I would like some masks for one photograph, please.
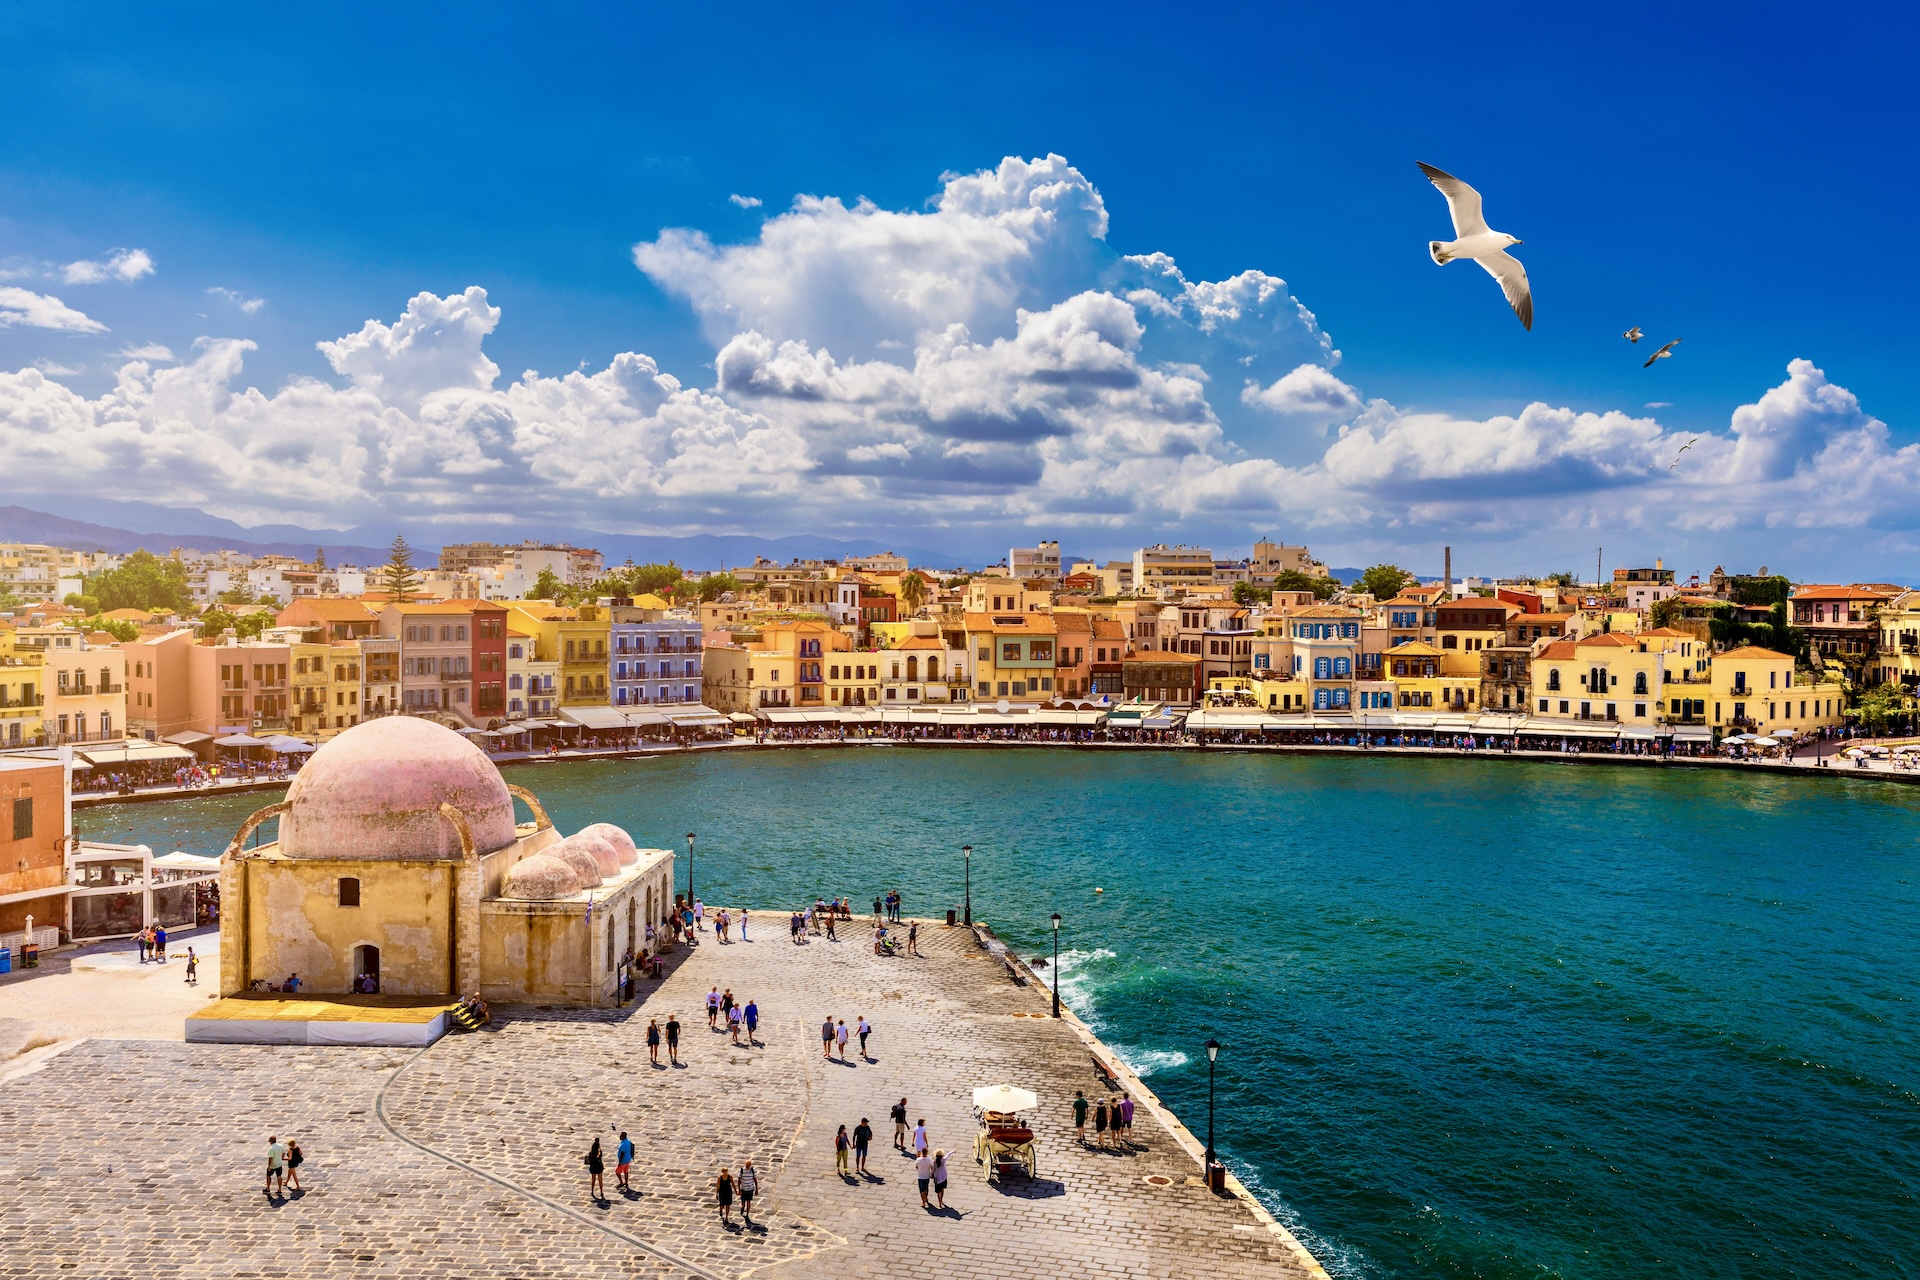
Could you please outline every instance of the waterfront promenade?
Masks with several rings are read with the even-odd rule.
[[[878,748],[1006,750],[1018,748],[1126,752],[1237,752],[1284,755],[1320,755],[1418,759],[1437,757],[1540,762],[1572,765],[1712,769],[1831,778],[1870,779],[1920,785],[1920,770],[1899,769],[1884,759],[1859,765],[1838,755],[1845,747],[1874,739],[1831,739],[1809,743],[1794,760],[1693,756],[1638,755],[1599,750],[1576,752],[1504,749],[1484,742],[1472,751],[1450,746],[1354,746],[1332,743],[1304,744],[1209,742],[1060,741],[1028,738],[870,737],[822,735],[758,740],[744,737],[686,745],[667,744],[601,749],[570,747],[554,753],[489,752],[495,764],[559,764],[574,761],[803,748]],[[281,791],[290,778],[231,779],[200,786],[143,786],[126,793],[83,792],[74,794],[75,807],[235,793]]]
[[[1010,1277],[1307,1277],[1324,1273],[1248,1199],[1205,1189],[1192,1135],[1149,1105],[1137,1112],[1134,1152],[1103,1152],[1075,1144],[1068,1107],[1074,1091],[1110,1093],[1081,1027],[1047,1017],[1047,991],[1021,984],[964,929],[922,925],[924,959],[875,957],[858,918],[834,941],[789,942],[783,914],[756,913],[749,942],[675,950],[667,974],[622,1011],[503,1009],[495,1028],[446,1039],[417,1056],[390,1049],[254,1047],[85,1039],[0,1088],[0,1251],[22,1274],[163,1277],[261,1275],[843,1277],[989,1274]],[[972,1158],[974,1087],[1010,1082],[1037,1093],[1038,1177],[989,1184]],[[909,1159],[892,1149],[888,1107],[903,1094],[937,1146],[956,1153],[946,1214],[921,1209]],[[721,1226],[708,1188],[718,1166],[752,1158],[764,1184],[752,1231]],[[596,1134],[610,1146],[623,1128],[638,1146],[630,1196],[607,1177],[608,1202],[590,1201],[581,1156]],[[707,1030],[703,996],[714,984],[760,1003],[761,1043],[750,1048]],[[298,1137],[308,1154],[304,1195],[270,1200],[259,1187],[267,1134]],[[817,1028],[826,1015],[874,1024],[869,1059],[823,1060]],[[865,1115],[877,1132],[868,1179],[834,1173],[833,1134]],[[673,1014],[685,1025],[681,1069],[650,1066],[644,1041],[648,1020]],[[1137,1098],[1141,1084],[1105,1055]]]

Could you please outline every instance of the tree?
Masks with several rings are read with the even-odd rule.
[[[1907,707],[1907,692],[1898,682],[1886,682],[1866,691],[1860,698],[1857,709],[1859,720],[1875,737],[1885,733],[1891,722],[1905,715]]]
[[[239,616],[235,621],[235,629],[241,640],[257,637],[266,629],[277,625],[277,615],[273,612],[266,609]]]
[[[1263,603],[1270,604],[1272,600],[1272,592],[1261,588],[1248,581],[1234,582],[1231,592],[1231,597],[1236,604],[1247,606]]]
[[[245,606],[255,602],[255,596],[244,586],[231,588],[217,595],[216,600],[219,604],[231,606]]]
[[[323,571],[327,570],[328,566],[324,547],[317,547],[313,563],[316,570]]]
[[[918,612],[925,603],[927,594],[927,585],[925,580],[918,572],[908,571],[900,576],[898,590],[899,601],[907,616],[911,617]]]
[[[1382,563],[1372,566],[1363,573],[1356,584],[1363,591],[1371,595],[1379,602],[1393,598],[1409,583],[1414,581],[1414,575],[1395,565]]]
[[[119,568],[91,575],[86,580],[83,594],[97,600],[101,610],[107,612],[125,608],[182,612],[190,606],[191,595],[184,566],[176,560],[156,556],[142,549],[128,556]]]
[[[1676,596],[1662,599],[1654,602],[1649,611],[1650,625],[1655,628],[1673,627],[1686,616],[1682,599]]]
[[[63,604],[68,607],[79,609],[91,616],[102,612],[101,606],[97,597],[79,593],[69,593],[64,599]]]
[[[1729,592],[1733,601],[1742,604],[1783,604],[1789,599],[1791,592],[1791,582],[1783,575],[1773,575],[1763,577],[1743,575],[1733,577],[1729,584]]]
[[[529,599],[558,600],[565,590],[565,585],[555,572],[549,567],[543,567],[539,572],[533,585],[528,594]]]
[[[670,561],[665,564],[652,563],[636,566],[626,573],[625,580],[632,595],[653,594],[665,596],[671,593],[673,586],[683,578],[683,570],[675,563]]]
[[[729,571],[708,574],[698,581],[697,588],[698,598],[704,602],[711,602],[728,593],[737,593],[742,590],[742,584]]]
[[[1579,585],[1579,581],[1575,573],[1571,571],[1562,571],[1547,575],[1541,582],[1553,584],[1563,588],[1573,588]]]
[[[201,615],[199,633],[202,638],[216,639],[225,631],[231,629],[237,630],[237,621],[233,615],[224,609],[216,607],[209,609]]]
[[[412,564],[412,551],[403,535],[397,535],[390,546],[388,562],[379,578],[380,587],[394,603],[408,603],[416,597],[420,589],[420,579]]]
[[[88,625],[92,630],[101,631],[111,635],[120,643],[129,643],[140,638],[140,628],[130,621],[108,619],[97,616],[88,619]]]
[[[1289,591],[1312,591],[1318,601],[1329,599],[1341,589],[1340,581],[1330,576],[1312,576],[1299,570],[1289,569],[1277,573],[1273,589]]]

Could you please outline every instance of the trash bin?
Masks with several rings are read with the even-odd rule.
[[[946,912],[945,922],[947,926],[951,927],[957,924],[958,912],[956,908],[949,908]]]
[[[38,959],[39,949],[37,945],[31,943],[23,945],[21,953],[24,968],[38,968]]]
[[[10,973],[12,969],[12,950],[8,947],[0,947],[0,974]]]
[[[1224,1194],[1226,1190],[1226,1179],[1227,1169],[1223,1163],[1215,1162],[1208,1165],[1206,1171],[1207,1184],[1210,1190],[1216,1194]]]

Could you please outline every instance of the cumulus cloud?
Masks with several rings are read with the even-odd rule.
[[[63,279],[70,284],[93,284],[112,281],[132,282],[155,272],[154,261],[145,249],[115,249],[102,259],[80,260],[66,264],[62,270]]]
[[[217,286],[206,289],[207,295],[223,299],[236,307],[245,314],[252,314],[264,307],[264,299],[259,297],[249,297],[238,291]]]
[[[1253,268],[1216,281],[1190,279],[1169,255],[1114,253],[1099,192],[1059,156],[949,177],[928,209],[905,212],[806,196],[744,244],[720,246],[694,231],[670,230],[635,248],[635,263],[690,305],[715,342],[710,386],[689,386],[642,353],[621,353],[602,369],[504,379],[485,349],[504,319],[483,288],[414,295],[396,315],[317,346],[332,380],[301,376],[271,394],[244,383],[250,341],[204,338],[177,367],[164,347],[129,348],[112,389],[86,398],[40,367],[0,376],[0,468],[39,466],[92,487],[150,486],[175,501],[272,521],[505,516],[613,529],[867,532],[877,523],[975,547],[1013,526],[1053,529],[1104,543],[1175,535],[1233,545],[1274,526],[1325,545],[1498,542],[1627,527],[1655,542],[1772,529],[1877,531],[1904,540],[1919,522],[1920,455],[1805,360],[1674,463],[1687,439],[1645,412],[1578,410],[1539,403],[1485,418],[1398,408],[1335,376],[1339,350],[1281,278]]]
[[[760,198],[742,195],[735,193],[728,197],[730,202],[743,209],[749,209],[761,207],[763,202]]]
[[[58,298],[33,292],[23,287],[0,287],[0,327],[21,326],[87,334],[107,332],[105,325],[66,305]]]

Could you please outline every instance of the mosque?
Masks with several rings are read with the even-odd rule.
[[[477,992],[490,1001],[591,1006],[617,1003],[622,963],[651,951],[646,923],[661,927],[672,907],[673,852],[641,848],[618,826],[599,822],[563,839],[532,792],[505,782],[492,760],[458,733],[425,719],[391,715],[363,722],[323,744],[294,779],[283,802],[259,809],[243,824],[221,858],[221,995],[242,996],[299,977],[301,996],[366,994],[453,999]],[[248,846],[262,824],[278,818],[278,839]],[[518,821],[515,800],[524,804],[531,821]]]

